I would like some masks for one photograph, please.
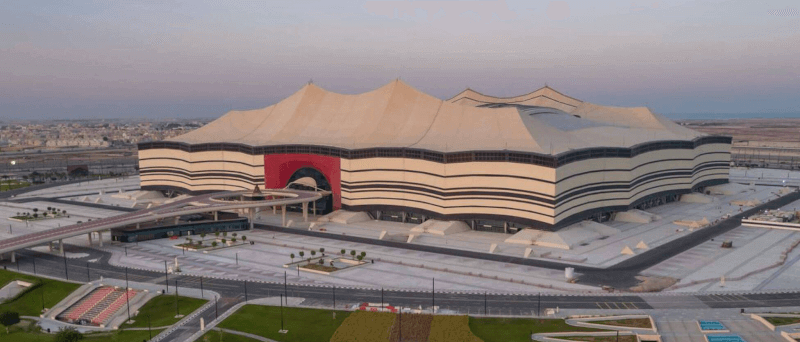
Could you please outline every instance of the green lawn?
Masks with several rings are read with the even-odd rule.
[[[250,333],[279,341],[329,341],[334,332],[350,313],[345,311],[336,311],[336,320],[332,319],[332,310],[296,308],[283,307],[284,321],[284,327],[290,332],[285,335],[277,333],[281,326],[281,320],[280,307],[253,305],[246,305],[218,325],[218,327]],[[227,333],[225,337],[226,342],[232,335]]]
[[[7,181],[1,181],[0,184],[0,191],[5,191],[12,190],[25,187],[30,186],[29,182]]]
[[[209,331],[196,341],[199,342],[258,342],[258,340],[253,339],[246,337],[233,334],[226,333],[218,331]]]
[[[791,324],[800,323],[800,318],[796,317],[764,317],[764,319],[776,326],[786,325]]]
[[[0,286],[4,286],[9,282],[13,280],[22,280],[32,282],[40,282],[43,284],[37,288],[30,290],[15,300],[6,303],[0,304],[0,311],[8,310],[17,312],[23,316],[40,316],[42,308],[42,295],[44,299],[44,307],[51,308],[60,301],[72,292],[81,286],[80,285],[36,277],[5,270],[0,270]]]
[[[11,327],[9,336],[5,334],[5,329],[0,330],[0,341],[29,342],[53,342],[53,335],[41,332],[31,331],[26,331],[26,327],[31,321],[24,320],[21,323]],[[141,331],[129,331],[119,330],[118,331],[90,334],[82,341],[99,342],[103,341],[120,342],[138,342],[149,339],[150,334],[147,330]],[[156,336],[162,330],[153,330],[151,335]]]
[[[177,322],[182,318],[175,318],[176,313],[175,306],[175,295],[160,295],[153,298],[140,308],[138,316],[134,317],[134,323],[129,325],[124,323],[120,328],[139,327],[148,327],[148,315],[150,315],[150,327],[159,327],[168,326]],[[207,300],[178,296],[178,303],[180,314],[184,315],[188,315],[196,310],[208,301]]]
[[[564,320],[558,319],[538,319],[516,318],[481,318],[469,317],[469,326],[471,331],[485,342],[514,342],[518,341],[523,342],[530,342],[530,333],[559,332],[603,331],[602,330],[570,326]]]

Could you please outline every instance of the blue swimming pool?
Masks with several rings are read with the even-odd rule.
[[[722,330],[726,330],[725,326],[723,324],[718,321],[707,321],[703,320],[705,321],[699,321],[699,323],[701,330],[706,331]]]
[[[720,334],[718,334],[720,335],[714,334],[716,335],[706,335],[707,340],[710,342],[747,342],[738,335]]]

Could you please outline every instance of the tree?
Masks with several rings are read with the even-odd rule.
[[[234,236],[231,240],[232,243],[235,243],[237,240],[236,236],[235,238]]]
[[[38,218],[38,214],[36,213],[34,213],[33,216],[34,218]]]
[[[62,210],[62,214],[66,214],[68,212],[66,210]]]
[[[227,237],[228,233],[227,235],[227,231],[225,232],[223,232],[223,237]]]
[[[243,235],[241,238],[242,238],[242,241],[246,241],[247,239],[247,237]]]
[[[319,263],[320,265],[324,265],[324,260],[322,257],[320,260],[319,258]]]
[[[322,255],[324,255],[325,249],[326,248],[320,248],[319,250]]]
[[[238,235],[238,234],[234,232],[233,234],[232,232],[232,236],[234,237],[237,237]]]
[[[54,337],[53,342],[76,342],[84,339],[84,335],[76,330],[74,327],[67,327],[59,331]]]
[[[346,253],[346,250],[345,249],[341,249],[340,254],[341,252],[341,254],[343,258]]]
[[[303,251],[301,251],[298,253],[301,259],[303,259],[305,254]]]
[[[37,213],[38,212],[38,208],[34,208],[32,209],[34,213]]]
[[[46,213],[45,211],[43,214],[43,218],[44,216],[46,218],[48,215],[47,211]]]
[[[212,247],[217,247],[218,243],[217,241],[213,241],[212,243]]]
[[[10,311],[5,311],[1,313],[0,314],[0,324],[1,324],[6,327],[6,331],[8,335],[9,332],[9,327],[16,324],[20,322],[19,313]]]
[[[292,253],[291,252],[290,257],[293,263],[293,261],[294,257],[295,259],[295,255],[296,254]]]
[[[223,238],[221,241],[224,245],[227,241],[227,240]]]
[[[357,259],[360,261],[362,261],[364,257],[365,256],[359,255],[358,254]]]
[[[355,250],[351,250],[350,254],[353,258],[354,259],[355,259],[356,253],[356,251]]]
[[[220,236],[220,232],[218,231],[217,231],[214,233],[216,237],[219,237]]]
[[[204,245],[203,244],[203,241],[197,241],[197,245],[200,246]]]
[[[312,258],[316,255],[316,251],[314,250],[312,250],[310,251]],[[311,261],[311,258],[309,258],[309,265]]]
[[[52,209],[52,207],[47,207],[47,211],[51,211]]]
[[[202,233],[200,234],[201,238],[205,238],[206,237],[206,233]]]
[[[362,251],[360,255],[362,256],[363,259],[366,255],[366,252]]]

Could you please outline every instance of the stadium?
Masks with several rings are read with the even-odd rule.
[[[256,188],[283,188],[289,185],[327,190],[332,194],[316,202],[316,215],[340,209],[368,212],[372,218],[418,223],[430,218],[466,221],[473,229],[512,232],[525,227],[553,230],[587,219],[602,221],[619,211],[649,207],[677,200],[681,195],[729,181],[731,137],[705,135],[679,125],[643,107],[610,107],[584,102],[562,94],[547,86],[525,95],[507,98],[488,96],[469,89],[445,101],[419,91],[398,79],[373,91],[354,95],[336,94],[309,83],[294,94],[267,108],[230,112],[203,127],[173,139],[139,144],[141,189],[194,194],[225,190],[250,190]]]

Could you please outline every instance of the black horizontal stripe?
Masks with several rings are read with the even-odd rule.
[[[624,200],[628,201],[644,192],[657,188],[665,187],[670,186],[683,185],[687,192],[691,191],[692,185],[697,180],[707,177],[721,175],[725,175],[727,183],[727,173],[717,173],[713,174],[705,175],[699,177],[695,180],[690,182],[679,182],[659,185],[640,190],[635,193],[628,196],[623,196],[611,198],[605,198],[591,201],[575,205],[560,212],[567,212],[575,208],[599,202],[608,202],[618,200]],[[684,178],[682,177],[670,177],[673,178]],[[563,205],[561,203],[558,205]],[[568,203],[563,203],[565,205]]]
[[[572,178],[588,174],[596,173],[601,172],[605,173],[610,172],[631,172],[642,167],[649,165],[663,162],[686,161],[694,161],[702,156],[714,154],[731,154],[728,152],[707,152],[699,154],[692,158],[680,158],[660,159],[640,164],[638,164],[634,167],[630,169],[600,169],[583,172],[575,174],[560,179],[555,183],[560,183],[569,179]]]
[[[231,187],[230,186],[239,188],[243,190],[252,190],[247,188],[236,185],[228,184],[217,183],[203,184],[192,184],[185,182],[176,180],[168,179],[158,179],[144,180],[143,179],[142,183],[152,182],[173,183],[179,183],[184,184],[188,187],[185,188],[181,187],[177,187],[173,190],[178,190],[184,192],[193,193],[187,189],[189,189],[189,187],[208,186]],[[153,189],[156,187],[164,186],[166,187],[168,185],[157,184],[152,185],[143,185],[140,187],[144,190]]]
[[[692,169],[665,170],[653,172],[639,176],[635,180],[628,182],[623,181],[607,182],[599,182],[587,184],[578,187],[561,194],[556,197],[557,202],[561,203],[567,201],[571,198],[592,192],[604,190],[616,190],[629,191],[641,184],[645,184],[651,181],[671,176],[689,177],[699,172],[710,169],[729,169],[729,164],[726,162],[708,162],[697,165]]]
[[[284,154],[312,154],[347,159],[384,158],[403,158],[420,159],[440,163],[455,163],[477,161],[500,162],[508,162],[539,165],[554,168],[578,161],[599,158],[630,158],[653,151],[676,149],[695,149],[699,146],[707,144],[731,144],[732,138],[727,136],[704,136],[689,140],[670,140],[650,141],[629,147],[593,147],[566,151],[556,155],[524,151],[494,150],[479,150],[455,152],[443,152],[423,149],[407,148],[380,147],[352,150],[344,148],[316,145],[268,145],[254,146],[237,143],[211,143],[193,144],[164,141],[138,143],[138,150],[159,149],[171,149],[189,152],[218,151],[238,152],[253,155]]]
[[[421,195],[425,197],[447,201],[464,200],[480,200],[485,201],[489,200],[496,201],[508,201],[516,203],[523,203],[551,210],[554,209],[552,205],[544,205],[540,203],[529,201],[524,199],[507,197],[499,197],[500,195],[489,193],[478,193],[466,195],[460,195],[457,197],[453,197],[449,196],[445,198],[425,192],[414,192],[414,190],[404,189],[361,189],[363,190],[343,191],[343,193],[355,194],[356,193],[371,193],[375,192],[388,193],[396,193],[408,195]],[[397,200],[407,200],[403,198],[394,198]],[[493,207],[502,208],[497,206],[491,206]]]
[[[428,202],[410,199],[402,199],[387,197],[375,197],[353,198],[348,198],[343,195],[341,199],[346,200],[356,201],[363,200],[387,200],[406,201],[424,204],[432,206],[443,209],[477,208],[494,209],[504,209],[526,213],[535,214],[553,218],[553,216],[533,211],[520,209],[516,208],[498,207],[494,206],[472,205],[460,206],[442,206],[431,203]]]
[[[166,157],[152,157],[150,158],[139,158],[141,164],[141,161],[162,160],[173,160],[182,162],[190,164],[209,163],[219,162],[226,163],[232,163],[239,164],[251,167],[258,167],[263,169],[264,165],[263,164],[251,164],[243,162],[232,160],[217,159],[197,160],[191,160],[191,161],[180,158]]]
[[[170,172],[160,172],[154,173],[142,174],[143,179],[150,178],[158,176],[168,176],[179,177],[184,179],[197,181],[207,179],[226,179],[236,181],[244,182],[250,184],[258,184],[263,183],[262,179],[254,180],[249,179],[240,177],[236,175],[222,174],[211,176],[200,177],[196,176],[191,176],[180,173]]]
[[[203,177],[233,177],[258,182],[264,179],[262,176],[253,176],[249,174],[237,171],[220,170],[208,171],[190,171],[182,168],[166,167],[160,168],[142,168],[139,173],[143,175],[154,174],[180,174],[190,178]]]

